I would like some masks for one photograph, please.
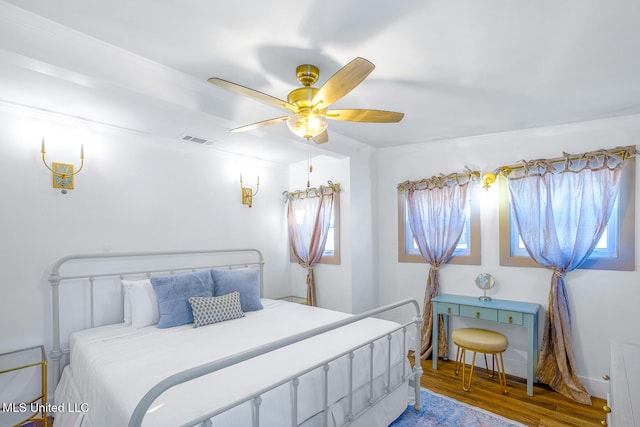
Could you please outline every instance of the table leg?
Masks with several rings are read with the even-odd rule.
[[[439,330],[438,323],[438,302],[432,302],[432,369],[438,369],[438,335]]]
[[[535,377],[535,372],[537,365],[537,353],[538,355],[537,346],[537,316],[534,314],[529,314],[527,317],[528,344],[527,361],[527,396],[533,396],[533,384]]]
[[[443,328],[445,335],[445,340],[448,344],[449,342],[449,315],[447,314],[443,314]],[[448,351],[446,352],[443,358],[445,360],[449,360],[448,355]]]

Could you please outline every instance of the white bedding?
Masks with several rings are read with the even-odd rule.
[[[126,426],[135,406],[149,389],[166,377],[183,370],[244,351],[281,338],[345,318],[347,314],[281,301],[263,300],[264,310],[246,313],[246,317],[199,328],[187,325],[161,330],[152,325],[138,330],[122,324],[101,327],[73,333],[70,340],[70,365],[65,369],[55,394],[56,403],[86,404],[87,412],[73,413],[63,412],[56,415],[56,427],[79,425],[87,427]],[[250,395],[260,389],[323,361],[360,343],[398,327],[397,323],[376,319],[366,319],[361,321],[242,363],[175,387],[164,394],[154,403],[144,419],[144,426],[177,426]],[[298,409],[298,423],[307,426],[321,425],[324,400],[322,368],[300,378]],[[329,372],[330,425],[343,425],[348,411],[345,397],[349,388],[348,361],[347,356],[331,364]],[[260,410],[260,425],[269,426],[290,425],[292,385],[286,384],[264,395]],[[356,353],[354,361],[354,380],[358,391],[355,395],[355,412],[365,407],[371,396],[367,383],[370,375],[369,346]],[[387,382],[388,339],[384,338],[376,344],[374,354],[374,399],[380,396]],[[391,341],[392,386],[401,383],[403,372],[410,373],[401,335],[399,331]],[[215,418],[215,426],[251,426],[250,404],[244,404]],[[374,419],[376,425],[385,426],[406,408],[407,387],[404,383],[390,406]]]

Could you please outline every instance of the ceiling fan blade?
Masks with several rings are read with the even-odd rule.
[[[318,106],[322,109],[326,108],[350,92],[368,76],[375,67],[373,63],[363,58],[357,57],[335,73],[334,75],[330,77],[314,96],[312,101],[313,105],[323,103]]]
[[[313,141],[318,144],[322,144],[328,142],[328,132],[325,130],[320,134],[312,138]]]
[[[248,131],[267,126],[279,123],[287,120],[289,116],[284,116],[282,117],[274,118],[258,122],[232,129],[231,128],[231,132],[241,132]]]
[[[297,112],[297,107],[289,102],[283,100],[261,92],[246,87],[220,78],[213,77],[208,79],[208,82],[214,85],[239,94],[249,97],[267,104],[276,106],[287,109],[293,112]]]
[[[382,123],[395,123],[401,121],[404,116],[404,113],[380,110],[356,109],[335,109],[326,111],[326,116],[328,119],[337,120],[357,122]]]

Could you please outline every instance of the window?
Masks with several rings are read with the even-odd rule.
[[[336,208],[335,210],[335,203],[331,213],[329,229],[325,246],[323,253],[323,258],[328,257],[334,257],[336,250],[336,231],[335,216]],[[337,198],[337,196],[334,200],[334,204]]]
[[[332,209],[328,234],[322,257],[319,262],[322,264],[340,264],[340,191],[335,191],[334,196],[333,209]],[[303,210],[296,211],[296,218],[300,218],[300,222],[306,214],[311,214]],[[291,250],[290,251],[290,262],[297,262]]]
[[[332,211],[327,239],[321,260],[318,262],[325,264],[340,264],[340,243],[339,222],[340,214],[340,192],[334,192],[334,202]]]
[[[619,198],[615,204],[608,224],[590,257],[596,259],[614,258],[618,256],[618,251],[617,238],[619,234],[619,219],[618,215]],[[510,228],[510,248],[511,256],[524,257],[529,257],[524,244],[518,232],[516,232],[517,228],[513,215],[508,219],[511,221]]]
[[[477,188],[471,186],[470,191],[470,195],[464,229],[455,251],[449,263],[454,264],[480,265],[480,218]],[[426,262],[420,253],[412,233],[408,218],[407,200],[405,191],[398,191],[398,262],[407,262],[424,263]]]
[[[593,252],[585,262],[581,265],[579,269],[593,269],[631,271],[635,270],[635,157],[628,160],[622,171],[620,192],[607,226]],[[530,258],[518,233],[516,224],[511,215],[511,208],[509,200],[508,185],[505,179],[501,177],[499,185],[500,197],[499,219],[500,227],[500,265],[509,266],[538,267],[537,263]]]

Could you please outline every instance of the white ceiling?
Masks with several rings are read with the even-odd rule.
[[[368,124],[330,121],[330,142],[321,148],[338,154],[363,143],[378,147],[416,143],[640,113],[640,2],[636,0],[409,0],[399,1],[367,0],[277,1],[237,0],[225,3],[206,0],[0,0],[0,101],[6,105],[19,105],[168,138],[189,134],[215,140],[217,148],[286,163],[304,158],[307,146],[291,134],[284,123],[244,134],[228,134],[230,128],[282,115],[282,111],[209,85],[206,78],[217,76],[281,98],[298,85],[294,67],[307,62],[320,67],[320,84],[357,55],[371,60],[377,67],[362,84],[333,106],[340,108],[370,108],[405,112],[405,120],[396,124]]]

